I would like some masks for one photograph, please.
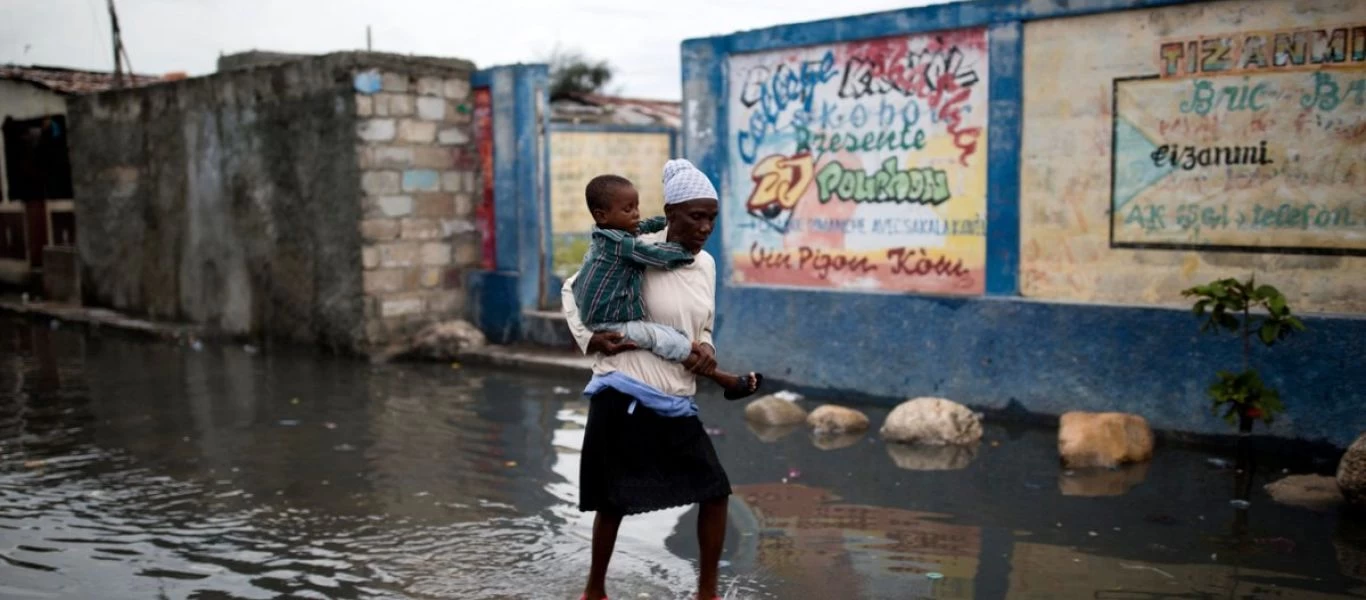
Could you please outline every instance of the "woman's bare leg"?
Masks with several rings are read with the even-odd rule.
[[[701,503],[700,508],[697,533],[700,547],[700,568],[698,586],[698,597],[702,600],[711,600],[718,597],[718,573],[720,557],[723,549],[727,519],[728,497],[723,497]]]
[[[583,594],[589,600],[601,600],[606,597],[605,586],[605,579],[607,570],[614,548],[620,525],[622,521],[622,515],[610,513],[600,510],[595,515],[592,539],[592,551],[589,578]]]

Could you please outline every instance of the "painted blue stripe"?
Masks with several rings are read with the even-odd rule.
[[[710,40],[725,39],[730,52],[741,53],[823,44],[829,44],[880,37],[908,35],[925,32],[992,25],[1020,21],[1079,16],[1126,9],[1150,8],[1204,2],[1208,0],[974,0],[941,4],[803,23],[790,24],[736,33],[728,36],[684,40],[684,45]]]
[[[1012,296],[1018,293],[1020,242],[1019,203],[1023,92],[1023,25],[1017,22],[991,26],[989,30],[989,84],[990,106],[987,132],[988,152],[987,228],[986,291],[988,295]]]
[[[550,173],[551,157],[550,120],[551,114],[549,95],[550,74],[548,65],[539,64],[527,66],[527,76],[534,91],[537,123],[536,135],[538,154],[536,177],[538,181],[533,202],[540,208],[537,221],[541,246],[540,267],[537,277],[539,291],[536,308],[545,309],[559,306],[559,287],[553,283],[554,253]]]
[[[726,48],[724,37],[686,42],[682,46],[682,79],[684,92],[682,154],[709,176],[718,190],[727,190],[726,155],[728,132],[725,110],[727,95],[724,64]],[[725,293],[722,283],[729,280],[729,265],[722,248],[722,222],[719,216],[714,231],[704,248],[716,258],[718,283],[717,288],[718,297]]]
[[[540,224],[544,220],[548,220],[548,210],[543,216],[540,206],[539,182],[537,173],[539,164],[537,83],[534,72],[526,68],[516,68],[514,75],[514,109],[516,162],[513,168],[515,180],[517,212],[517,269],[520,274],[519,289],[519,304],[523,310],[533,310],[538,307],[546,271],[541,268],[543,257],[549,254],[549,246],[543,245]]]
[[[489,71],[494,133],[494,172],[496,267],[497,271],[518,272],[519,210],[515,199],[518,192],[515,169],[517,164],[516,97],[514,86],[514,73],[510,67],[497,67]]]

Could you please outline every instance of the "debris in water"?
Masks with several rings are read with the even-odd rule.
[[[713,427],[707,427],[703,429],[707,435],[712,436],[719,436],[724,435],[724,431],[722,429]]]
[[[38,468],[42,467],[46,464],[45,460],[37,459],[39,460],[33,460],[25,461],[22,465],[26,468]]]
[[[504,463],[505,467],[510,468],[516,467],[518,463],[515,461],[509,460]]]
[[[995,440],[993,440],[989,443],[991,447],[998,447],[1000,446],[1000,442]]]
[[[298,420],[290,419],[283,419],[277,422],[280,426],[291,427],[296,426],[300,423]]]
[[[203,350],[203,345],[201,341],[196,339],[191,342],[190,346],[194,351],[198,352]]]
[[[326,422],[322,425],[327,429],[332,430],[334,430],[337,428],[337,424],[332,422]]]
[[[1091,537],[1098,537],[1099,533],[1095,531],[1089,531],[1088,534]]]
[[[294,405],[298,405],[300,403],[300,399],[296,397],[292,398],[291,397],[290,403]]]
[[[796,479],[801,477],[801,471],[795,468],[790,468],[788,472],[788,479]]]
[[[1251,504],[1249,501],[1240,499],[1235,499],[1230,501],[1230,505],[1238,509],[1245,509],[1249,508]]]
[[[430,495],[430,493],[426,491],[422,491],[415,494],[416,497],[425,497]]]
[[[456,362],[452,362],[450,366],[451,369],[456,370],[460,369],[461,367],[460,363]]]
[[[803,396],[790,391],[783,390],[772,394],[772,397],[791,402],[795,402],[803,399]]]
[[[936,572],[929,572],[925,575],[927,579],[938,580],[943,579],[944,575],[940,573]]]
[[[557,395],[567,395],[573,392],[568,388],[560,386],[556,386],[553,391]]]
[[[354,451],[356,448],[349,444],[344,443],[334,446],[333,451],[344,452]]]
[[[243,346],[244,353],[245,352],[248,354],[256,354],[259,350],[257,347],[249,344]]]
[[[1207,465],[1219,469],[1225,469],[1230,468],[1231,464],[1228,460],[1219,458],[1208,458],[1206,461]]]

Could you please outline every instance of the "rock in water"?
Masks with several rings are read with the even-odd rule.
[[[439,360],[453,360],[463,352],[484,347],[487,343],[484,335],[480,330],[465,320],[452,320],[432,324],[422,329],[413,337],[409,353],[420,357]]]
[[[916,398],[897,406],[888,416],[881,430],[881,435],[889,441],[933,445],[958,445],[974,443],[980,440],[983,434],[980,418],[965,406],[945,399],[937,398]]]
[[[1316,475],[1292,475],[1269,484],[1264,488],[1276,502],[1316,510],[1326,510],[1334,508],[1342,502],[1343,497],[1334,478]]]
[[[775,426],[799,424],[805,421],[808,413],[794,402],[774,394],[757,399],[749,403],[745,408],[745,416],[746,420],[756,424]]]
[[[1112,468],[1121,464],[1143,462],[1151,460],[1153,449],[1153,434],[1146,420],[1140,416],[1123,413],[1100,413],[1071,412],[1061,415],[1058,438],[1058,449],[1064,466],[1071,468],[1098,467]]]
[[[1349,447],[1340,462],[1336,476],[1337,483],[1345,499],[1355,507],[1366,508],[1366,434],[1361,434]]]
[[[815,429],[816,434],[825,434],[852,433],[868,430],[869,425],[869,418],[861,412],[850,408],[833,405],[823,405],[814,410],[806,419],[807,424]]]

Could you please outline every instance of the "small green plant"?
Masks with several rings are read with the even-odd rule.
[[[1276,415],[1284,410],[1277,390],[1266,385],[1257,370],[1250,366],[1253,337],[1269,347],[1306,327],[1293,315],[1284,295],[1272,285],[1256,285],[1254,276],[1245,282],[1230,278],[1218,280],[1182,291],[1183,296],[1197,298],[1193,308],[1194,314],[1203,319],[1201,332],[1225,330],[1241,336],[1243,350],[1243,369],[1238,373],[1220,371],[1216,382],[1207,389],[1216,415],[1222,410],[1224,419],[1239,426],[1241,432],[1249,432],[1254,422],[1259,419],[1268,424],[1272,423]]]

